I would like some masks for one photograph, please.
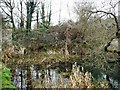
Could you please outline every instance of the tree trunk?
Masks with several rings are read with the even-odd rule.
[[[66,41],[65,43],[65,55],[69,55],[68,47],[68,43]]]
[[[20,20],[21,18],[20,26],[21,31],[24,27],[24,21],[23,14],[22,5],[23,7],[22,1],[20,2],[21,8],[21,17]]]
[[[12,10],[10,11],[11,15],[11,21],[13,29],[13,31],[15,31],[15,27],[13,15],[13,11]]]
[[[27,19],[26,28],[28,33],[31,29],[32,17],[33,12],[34,14],[34,10],[36,6],[36,2],[33,1],[33,2],[28,1],[26,5],[27,9]]]
[[[37,17],[36,15],[37,19],[37,29],[39,29],[39,11],[37,9]]]
[[[48,21],[48,28],[50,26],[51,20],[52,11],[51,8],[51,2],[50,4],[50,8]]]
[[[27,17],[26,28],[28,33],[30,30],[30,7],[29,9],[30,5],[28,1],[27,4]]]
[[[42,10],[41,16],[42,18],[42,22],[44,26],[45,23],[45,4],[43,2],[41,8]]]

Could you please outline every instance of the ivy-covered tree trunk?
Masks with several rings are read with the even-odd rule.
[[[28,6],[26,6],[27,8],[27,17],[26,26],[27,32],[30,31],[30,3],[28,1],[26,5]]]
[[[27,1],[26,5],[27,11],[27,17],[26,28],[28,33],[31,29],[32,17],[33,14],[36,6],[37,6],[37,0],[36,2],[34,1],[30,2],[32,1]]]
[[[41,7],[42,11],[41,12],[42,23],[44,26],[45,22],[45,4],[43,3],[41,3]]]

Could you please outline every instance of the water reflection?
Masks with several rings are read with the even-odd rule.
[[[60,74],[59,75],[55,69],[45,69],[41,70],[36,67],[38,66],[33,65],[30,67],[30,71],[31,73],[28,74],[32,74],[28,76],[30,77],[27,76],[28,72],[30,72],[28,70],[21,70],[21,68],[16,68],[14,72],[15,73],[11,73],[13,74],[13,79],[12,79],[16,87],[24,89],[22,88],[28,88],[28,80],[31,78],[32,80],[32,82],[30,83],[29,84],[33,84],[31,83],[34,81],[38,79],[42,80],[41,81],[41,85],[43,82],[44,84],[48,83],[49,80],[52,86],[53,85],[58,83],[56,82],[58,82],[60,77],[62,77]]]
[[[17,68],[12,70],[13,77],[12,78],[13,81],[16,86],[17,87],[22,89],[26,89],[25,90],[29,88],[33,87],[33,82],[38,80],[40,83],[37,84],[42,85],[44,85],[44,87],[52,87],[52,86],[56,85],[61,82],[63,82],[63,85],[65,85],[64,83],[68,82],[67,81],[67,78],[63,77],[61,74],[60,75],[56,69],[49,69],[51,68],[45,69],[41,69],[41,66],[39,65],[31,65],[30,67],[26,66],[25,67]],[[110,82],[114,88],[118,88],[118,82],[113,79],[111,78],[113,77],[109,77]],[[100,78],[101,80],[105,80],[107,76],[106,75],[105,73],[101,72],[101,74],[102,74]],[[80,67],[80,70],[84,72],[84,68],[82,67]],[[49,86],[48,85],[49,82]],[[66,86],[62,86],[64,87]]]

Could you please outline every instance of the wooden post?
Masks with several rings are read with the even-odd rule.
[[[1,55],[2,53],[2,15],[0,13],[0,56],[3,56]],[[1,58],[0,57],[0,59],[1,59]]]
[[[2,58],[1,57],[2,56],[2,16],[0,11],[0,62]],[[2,88],[2,77],[0,77],[0,88]],[[0,70],[2,70],[2,64],[0,64]],[[2,75],[0,75],[0,76],[2,76]],[[1,71],[0,71],[1,72]],[[1,74],[1,73],[0,73]]]
[[[118,68],[117,66],[118,70],[118,85],[119,83],[118,87],[120,87],[120,74],[119,76],[120,72],[120,0],[119,0],[118,7],[118,24],[119,28],[118,29],[118,38],[117,36],[118,40]]]

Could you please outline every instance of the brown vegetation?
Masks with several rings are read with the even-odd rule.
[[[6,63],[11,59],[14,57],[18,57],[24,54],[25,54],[25,49],[27,48],[22,47],[24,48],[20,47],[20,48],[17,52],[16,50],[15,52],[14,47],[10,48],[8,48],[4,50],[3,51],[2,62]]]

